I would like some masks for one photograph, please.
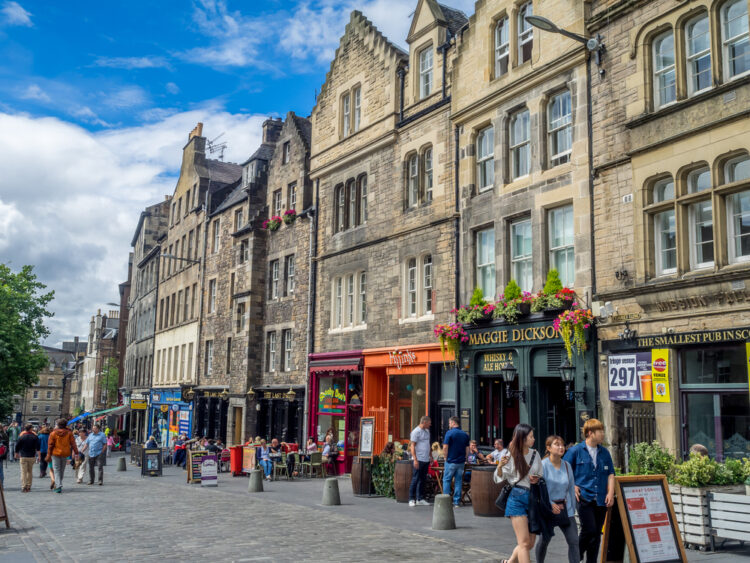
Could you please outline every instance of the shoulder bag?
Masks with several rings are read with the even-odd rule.
[[[513,486],[509,484],[506,479],[503,483],[503,487],[501,491],[495,501],[495,504],[499,511],[501,516],[504,516],[508,498]],[[533,464],[537,453],[534,449],[531,460],[529,464],[529,471]]]

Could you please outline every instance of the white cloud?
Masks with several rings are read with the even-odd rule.
[[[0,247],[2,258],[16,268],[32,263],[41,281],[57,292],[51,308],[56,314],[49,324],[53,332],[48,341],[52,343],[87,335],[89,316],[110,301],[117,301],[118,285],[126,278],[129,245],[141,210],[173,192],[181,161],[181,152],[190,131],[198,121],[203,122],[205,135],[211,139],[223,131],[228,142],[226,160],[242,162],[256,149],[260,141],[262,123],[266,116],[229,114],[215,102],[197,109],[173,114],[146,125],[93,133],[71,123],[55,118],[37,118],[22,114],[0,113],[0,130],[15,132],[12,136],[0,136]]]
[[[105,105],[112,108],[123,109],[146,105],[148,101],[148,95],[143,89],[137,86],[128,86],[114,91],[103,93],[100,96]]]
[[[31,19],[32,14],[24,9],[21,5],[14,1],[6,1],[0,9],[0,13],[3,17],[5,24],[10,25],[32,27],[33,23]]]
[[[175,95],[179,93],[180,92],[180,88],[177,84],[173,82],[170,82],[165,85],[165,89],[170,93]]]
[[[36,84],[32,84],[27,87],[23,92],[20,97],[23,99],[37,100],[43,102],[49,102],[52,100],[50,98],[42,88]]]
[[[169,62],[163,57],[156,56],[154,57],[98,57],[93,64],[94,66],[114,68],[127,69],[166,68],[170,68]]]

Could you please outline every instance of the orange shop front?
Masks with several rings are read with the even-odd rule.
[[[375,417],[374,452],[379,453],[388,441],[408,443],[411,430],[418,424],[421,417],[427,415],[432,418],[431,436],[432,442],[444,435],[448,428],[448,419],[456,413],[456,368],[453,362],[453,355],[448,351],[443,355],[438,344],[428,344],[363,350],[363,416]]]

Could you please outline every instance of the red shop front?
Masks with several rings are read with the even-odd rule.
[[[351,351],[310,354],[309,393],[309,415],[308,434],[322,447],[327,433],[332,432],[341,454],[340,472],[351,472],[352,457],[357,455],[359,443],[359,426],[362,413],[362,355],[360,350]]]

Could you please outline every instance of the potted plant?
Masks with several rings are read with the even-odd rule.
[[[263,228],[272,231],[277,231],[280,226],[282,222],[282,218],[278,216],[274,215],[270,219],[266,219],[262,224]]]
[[[283,214],[283,220],[284,224],[288,225],[293,224],[297,217],[296,210],[292,209],[287,209]]]
[[[444,363],[446,351],[451,351],[456,358],[461,342],[468,342],[468,336],[462,325],[458,323],[439,324],[434,329],[434,335],[439,339],[441,351],[443,358]]]
[[[519,304],[519,300],[506,300],[502,294],[500,300],[495,310],[494,317],[497,319],[503,319],[510,324],[516,324],[517,320],[520,315]]]
[[[563,309],[571,309],[575,305],[577,297],[574,290],[566,287],[564,287],[555,294],[555,298],[560,301]]]
[[[585,338],[585,329],[589,328],[593,320],[593,313],[588,309],[582,309],[576,308],[562,312],[557,318],[554,323],[555,330],[558,331],[563,340],[568,357],[568,360],[572,362],[572,353],[574,347],[579,355],[583,355],[587,345]]]
[[[518,301],[518,307],[519,311],[522,316],[526,316],[530,314],[531,310],[534,300],[534,296],[531,292],[523,291]]]

